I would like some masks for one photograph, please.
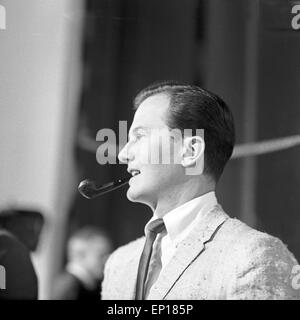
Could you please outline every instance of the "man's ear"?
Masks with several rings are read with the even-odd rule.
[[[184,139],[183,146],[182,158],[181,162],[182,166],[186,168],[186,174],[189,175],[199,175],[203,173],[204,167],[204,157],[205,143],[203,138],[199,136],[193,136],[191,137],[187,137]]]

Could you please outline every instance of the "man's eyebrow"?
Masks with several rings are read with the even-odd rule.
[[[135,127],[132,131],[132,133],[135,133],[140,130],[145,130],[146,131],[150,128],[143,126],[137,126],[139,127]]]

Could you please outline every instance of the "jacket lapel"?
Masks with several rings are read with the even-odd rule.
[[[151,290],[148,299],[160,300],[165,298],[176,282],[188,267],[205,249],[205,243],[211,239],[218,229],[225,221],[228,217],[222,209],[220,205],[218,205],[202,215],[197,217],[189,234],[184,240],[179,243],[175,253],[160,274],[158,279]]]
[[[135,248],[136,252],[133,256],[127,263],[126,267],[124,267],[122,275],[122,282],[123,284],[121,288],[120,287],[120,292],[122,292],[122,299],[130,300],[134,300],[135,299],[136,279],[137,281],[138,268],[140,257],[141,256],[145,241],[145,237],[143,237],[140,243],[138,248]]]

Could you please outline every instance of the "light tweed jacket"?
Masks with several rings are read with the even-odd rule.
[[[229,218],[219,205],[202,216],[198,216],[194,222],[192,230],[186,239],[181,242],[177,249],[176,253],[162,271],[150,292],[148,298],[157,300],[166,299],[180,300],[193,299],[300,299],[300,292],[292,288],[292,267],[298,263],[293,256],[279,239],[253,229],[236,219]],[[102,299],[106,300],[111,299],[121,300],[126,299],[134,299],[139,258],[143,249],[145,238],[142,237],[116,250],[110,257],[105,266],[105,275],[102,287]]]

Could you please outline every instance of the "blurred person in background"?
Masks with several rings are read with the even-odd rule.
[[[108,256],[112,249],[112,245],[109,237],[105,232],[95,227],[87,226],[75,232],[70,238],[67,244],[67,264],[64,272],[55,282],[52,298],[56,300],[100,300],[101,296],[101,285],[103,278],[104,265]]]
[[[34,300],[38,299],[38,280],[31,258],[30,253],[36,250],[44,221],[43,217],[39,212],[22,210],[4,210],[0,212],[0,264],[2,273],[0,287],[0,300]]]

